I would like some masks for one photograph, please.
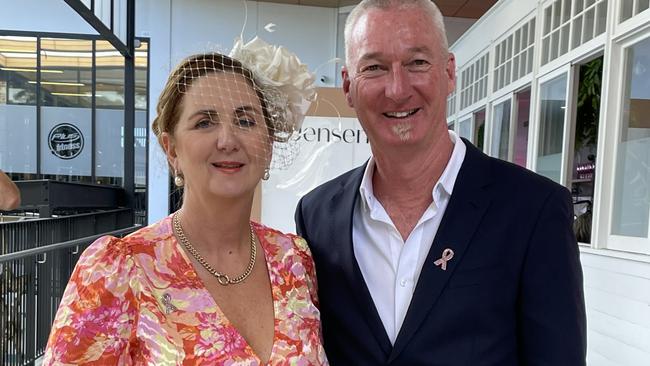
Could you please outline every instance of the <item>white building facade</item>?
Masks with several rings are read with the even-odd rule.
[[[588,365],[650,365],[650,17],[649,2],[640,0],[501,0],[450,48],[457,58],[457,89],[448,100],[448,125],[491,155],[527,167],[564,185],[572,191],[584,275],[588,322]]]

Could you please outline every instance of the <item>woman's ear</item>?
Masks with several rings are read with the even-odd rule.
[[[176,162],[177,156],[175,143],[173,137],[168,132],[163,132],[161,135],[161,139],[162,145],[168,160],[169,165],[176,168]]]

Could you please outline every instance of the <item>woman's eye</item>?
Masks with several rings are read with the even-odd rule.
[[[255,120],[251,118],[247,118],[241,117],[237,119],[237,125],[240,127],[245,128],[249,128],[254,126],[257,124]]]
[[[213,123],[213,121],[211,119],[207,118],[203,118],[197,122],[195,126],[195,128],[200,129],[210,127]]]

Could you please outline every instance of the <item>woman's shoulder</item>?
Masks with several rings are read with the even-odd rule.
[[[301,237],[292,233],[285,233],[279,230],[263,225],[263,224],[251,221],[251,224],[259,238],[270,244],[279,247],[282,249],[288,250],[292,249],[301,252],[309,253],[309,249],[306,241]]]
[[[167,216],[161,220],[140,229],[126,236],[122,239],[127,247],[128,247],[132,250],[141,247],[147,247],[168,241],[173,237],[172,220],[172,216]]]
[[[122,238],[111,236],[104,236],[99,238],[86,249],[80,259],[80,262],[91,260],[114,261],[140,253],[153,253],[155,246],[168,241],[172,237],[173,233],[169,216],[159,221],[139,229]]]

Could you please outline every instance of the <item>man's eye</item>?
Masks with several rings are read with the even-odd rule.
[[[374,64],[376,65],[371,65],[363,67],[362,71],[364,72],[368,72],[377,71],[381,70],[381,67],[382,66]]]
[[[429,63],[428,61],[424,60],[415,60],[411,63],[416,66],[421,66],[428,65]]]

